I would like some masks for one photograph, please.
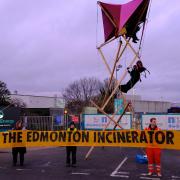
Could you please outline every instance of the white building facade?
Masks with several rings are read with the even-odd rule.
[[[11,94],[11,98],[13,99],[17,99],[23,102],[24,104],[25,102],[26,108],[59,108],[64,109],[65,107],[65,100],[61,97],[53,96],[55,97],[43,96],[26,95],[16,94]]]

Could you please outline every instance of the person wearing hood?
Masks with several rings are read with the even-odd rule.
[[[135,84],[139,81],[141,81],[141,73],[147,71],[150,73],[143,65],[142,61],[138,60],[140,61],[137,61],[136,66],[135,64],[130,72],[129,68],[127,68],[127,69],[129,73],[131,78],[130,79],[127,83],[119,86],[120,91],[126,93],[135,86]],[[146,73],[145,76],[146,78]]]
[[[76,167],[76,157],[77,147],[75,146],[66,146],[66,166],[68,167],[73,166],[71,167]],[[75,128],[75,124],[72,120],[72,122],[70,122],[69,127],[67,130],[68,132],[73,131],[73,132],[77,131],[76,126]]]

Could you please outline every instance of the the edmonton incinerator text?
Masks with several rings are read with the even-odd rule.
[[[5,144],[8,143],[19,143],[24,142],[31,143],[40,142],[38,143],[45,142],[49,142],[54,143],[52,142],[73,143],[81,143],[83,146],[83,143],[98,143],[102,144],[103,143],[107,144],[116,143],[147,143],[168,144],[174,144],[174,135],[173,131],[135,131],[124,130],[120,131],[78,131],[74,132],[62,131],[11,131],[4,133],[3,132],[1,136],[2,138],[1,143]]]

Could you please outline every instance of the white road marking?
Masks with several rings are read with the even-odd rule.
[[[15,170],[19,171],[28,170],[33,170],[31,169],[23,169],[19,168]]]
[[[143,173],[139,175],[145,176],[148,176],[148,173]]]
[[[139,174],[142,176],[149,176],[148,173],[141,173],[143,174]],[[155,174],[152,175],[153,177],[157,177],[157,175]]]
[[[156,178],[146,177],[140,177],[140,179],[144,179],[153,180],[160,180],[160,178]]]
[[[77,175],[91,175],[89,173],[85,173],[77,172],[72,172],[72,174]]]
[[[129,174],[129,172],[125,172],[119,171],[121,172],[117,172],[117,174]]]
[[[121,175],[117,175],[119,174],[123,174],[123,172],[119,172],[118,171],[122,166],[128,158],[129,157],[125,157],[123,160],[118,166],[111,174],[110,176],[113,177],[120,177],[129,178],[129,176]],[[124,172],[126,174],[128,174],[128,172]]]
[[[125,175],[118,175],[116,174],[111,177],[118,177],[125,178],[129,178],[129,176]]]
[[[176,176],[172,176],[172,178],[176,179],[180,179],[180,177]]]

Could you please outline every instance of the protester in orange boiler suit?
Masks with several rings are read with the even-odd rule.
[[[157,148],[146,148],[146,152],[148,160],[148,171],[149,171],[148,175],[152,175],[154,173],[154,169],[155,167],[155,172],[158,174],[156,175],[160,177],[162,176],[161,173],[161,149]],[[149,127],[147,128],[144,129],[146,130],[160,130],[157,126],[156,122],[156,118],[151,118],[150,121]]]

